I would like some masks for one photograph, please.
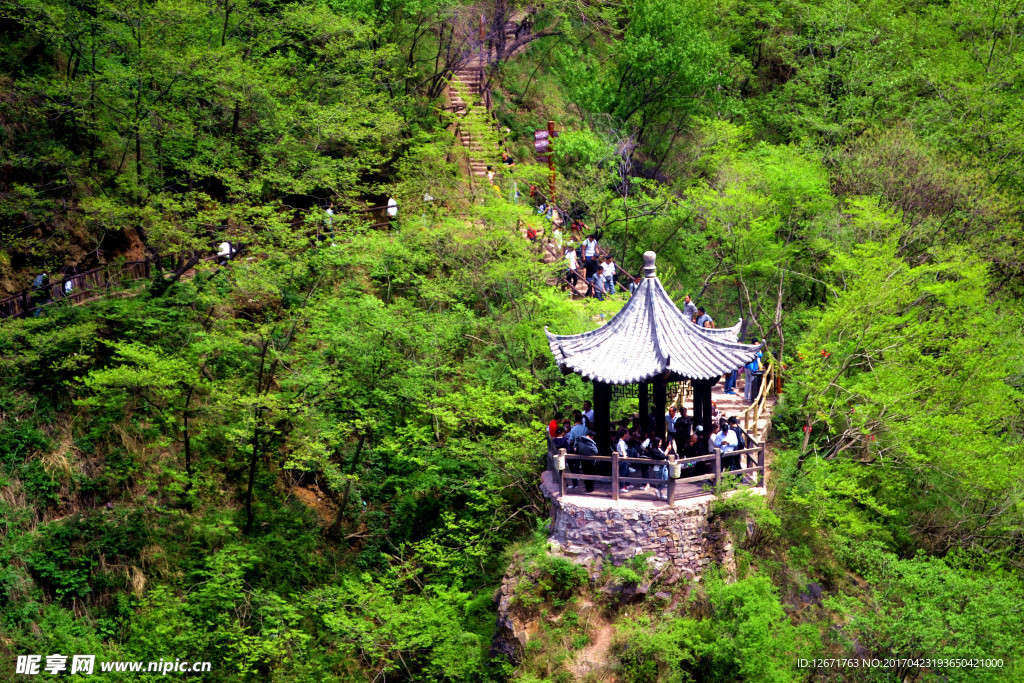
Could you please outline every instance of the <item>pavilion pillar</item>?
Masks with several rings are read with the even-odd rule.
[[[712,421],[712,411],[711,407],[712,395],[711,391],[713,386],[720,380],[719,376],[709,380],[691,380],[693,391],[693,421],[694,425],[700,424],[703,428],[705,438],[710,432]]]
[[[648,383],[645,381],[640,383],[638,387],[639,407],[638,406],[639,425],[643,433],[647,432],[649,400]]]
[[[663,443],[666,437],[665,425],[666,403],[666,382],[664,376],[660,375],[654,379],[654,406],[653,406],[655,421],[655,434],[660,437]]]
[[[606,383],[593,381],[594,430],[596,434],[595,441],[600,455],[607,456],[611,454],[610,428],[610,417],[611,385]]]

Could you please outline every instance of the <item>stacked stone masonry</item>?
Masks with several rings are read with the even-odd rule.
[[[683,576],[700,577],[708,566],[714,563],[720,564],[730,575],[734,570],[733,545],[728,533],[718,524],[709,520],[711,499],[707,498],[681,506],[649,510],[622,508],[597,509],[577,506],[558,498],[551,498],[551,522],[549,542],[553,551],[582,564],[610,561],[617,566],[643,553],[651,553],[649,561],[658,571],[673,567],[671,573]]]

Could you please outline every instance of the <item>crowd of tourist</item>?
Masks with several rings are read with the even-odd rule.
[[[612,448],[622,458],[651,460],[650,464],[639,462],[619,462],[619,478],[637,477],[656,481],[643,484],[642,490],[653,491],[659,500],[665,499],[670,462],[680,462],[686,477],[711,473],[713,465],[710,461],[688,462],[693,459],[720,451],[723,473],[741,468],[740,455],[732,455],[737,451],[754,447],[755,442],[744,430],[736,416],[727,417],[720,412],[716,402],[712,402],[712,425],[709,433],[699,424],[695,424],[684,407],[670,406],[665,416],[665,440],[658,434],[654,414],[649,414],[645,425],[637,414],[610,424],[609,438]],[[550,422],[547,429],[554,451],[564,448],[568,454],[595,455],[599,453],[594,413],[590,401],[585,401],[582,409],[574,410],[569,417],[559,412]],[[594,463],[569,459],[568,466],[570,474],[589,474],[610,475],[610,463]],[[593,491],[594,483],[588,479],[568,478],[567,489],[578,489],[581,484],[587,492]],[[626,482],[619,490],[624,493],[635,489]]]

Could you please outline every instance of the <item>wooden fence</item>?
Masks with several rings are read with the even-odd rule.
[[[120,262],[100,267],[51,281],[43,287],[32,287],[0,300],[0,319],[13,318],[22,318],[37,314],[46,306],[62,302],[67,302],[73,305],[106,293],[112,289],[131,282],[149,278],[154,260],[148,258],[144,260]]]
[[[653,487],[650,495],[657,497],[655,490],[659,487],[667,487],[666,498],[669,505],[674,506],[676,500],[705,495],[719,488],[725,475],[739,477],[738,486],[756,487],[763,485],[765,474],[765,443],[751,439],[753,447],[723,454],[717,447],[712,454],[688,458],[671,458],[665,462],[648,458],[626,458],[613,451],[611,456],[569,454],[565,449],[555,450],[548,437],[548,466],[562,496],[566,495],[567,480],[610,484],[612,500],[619,500],[621,486],[628,484]],[[634,476],[620,476],[620,463],[642,466],[638,468],[669,467],[669,478]],[[722,463],[723,457],[737,462],[741,467],[730,471],[723,471]],[[687,470],[711,468],[711,472],[687,476]],[[569,462],[581,463],[580,472],[570,471]],[[576,490],[575,494],[584,495],[592,492]],[[598,469],[605,470],[610,469],[610,473],[597,473]],[[678,471],[679,477],[672,476],[674,470]]]
[[[107,293],[111,290],[133,282],[150,278],[156,258],[147,258],[143,260],[117,262],[50,281],[43,287],[31,287],[0,300],[0,319],[31,317],[47,306],[63,302],[76,305]],[[389,226],[392,220],[387,214],[388,205],[380,205],[355,209],[354,213],[369,217],[372,222],[368,227],[375,228]],[[312,240],[325,239],[333,232],[333,228],[319,224],[307,236]],[[205,261],[218,259],[217,254],[210,254],[201,259]],[[174,256],[164,256],[164,261],[173,260]],[[230,258],[235,258],[240,251],[236,249]]]
[[[761,415],[764,413],[768,398],[774,389],[776,372],[774,364],[770,362],[767,369],[764,372],[758,394],[754,399],[751,405],[746,408],[743,413],[743,422],[744,430],[756,438],[758,435],[758,421]]]

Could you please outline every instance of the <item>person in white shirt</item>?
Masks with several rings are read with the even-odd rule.
[[[389,197],[387,204],[387,215],[391,218],[396,218],[398,209],[397,201],[394,197]]]
[[[584,241],[584,256],[585,260],[591,259],[595,256],[597,247],[597,241],[594,235],[590,234]]]
[[[234,250],[229,242],[225,241],[220,244],[216,255],[218,264],[223,266],[234,256]]]
[[[566,278],[571,287],[575,287],[579,279],[576,273],[578,269],[578,264],[575,249],[570,241],[565,250],[566,265],[567,267]]]
[[[563,246],[563,237],[560,228],[556,225],[552,232],[552,238],[555,244],[557,249],[561,250]]]
[[[628,430],[624,428],[620,428],[617,433],[618,435],[618,441],[615,446],[615,450],[622,459],[628,457],[628,446],[626,440],[628,436]],[[630,470],[628,462],[619,462],[619,477],[630,477]],[[633,488],[627,484],[621,487],[621,492],[628,492]]]
[[[583,404],[583,414],[586,419],[586,424],[589,429],[593,429],[594,421],[594,411],[592,407],[591,401],[585,400]]]
[[[731,429],[727,429],[722,432],[723,436],[721,440],[721,450],[723,454],[728,453],[734,450],[738,447],[738,439],[735,432]]]
[[[722,442],[724,435],[721,430],[719,425],[716,423],[711,426],[711,432],[709,438],[709,443],[711,448],[721,448]]]
[[[615,294],[614,275],[615,277],[616,268],[613,260],[611,256],[608,256],[602,264],[601,269],[602,276],[604,280],[604,287],[607,293],[611,294]]]

